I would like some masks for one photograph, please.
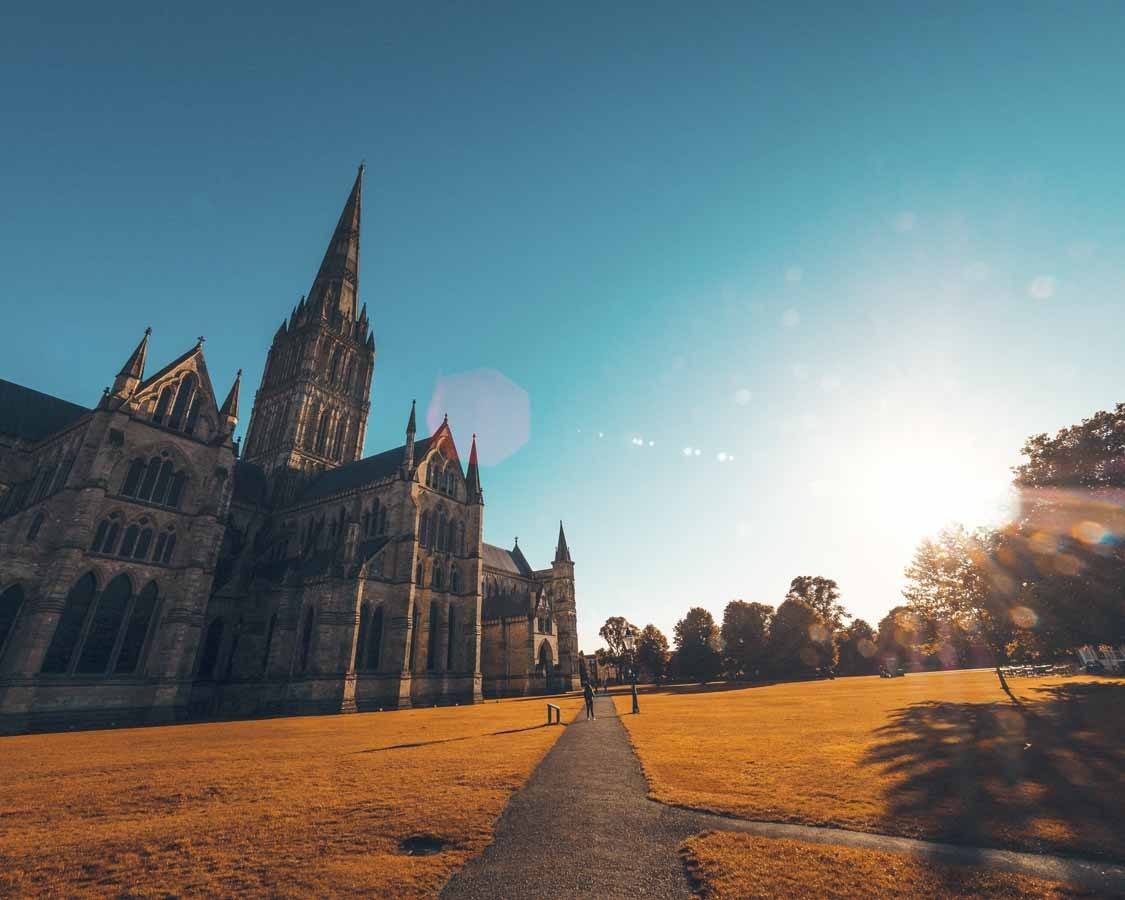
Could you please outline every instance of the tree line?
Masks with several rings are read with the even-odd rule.
[[[1001,668],[1010,663],[1048,662],[1071,657],[1075,647],[1084,644],[1125,645],[1125,403],[1051,435],[1030,437],[1021,449],[1026,461],[1012,469],[1019,498],[1019,513],[1001,527],[970,530],[956,524],[921,542],[907,571],[903,599],[875,627],[846,613],[836,581],[822,576],[795,577],[778,607],[735,599],[726,605],[720,625],[704,607],[694,607],[675,625],[672,648],[658,628],[650,624],[639,630],[622,617],[611,617],[599,632],[607,644],[606,659],[657,677],[669,676],[706,681],[722,676],[735,679],[796,678],[824,674],[872,674],[892,658],[919,669],[993,665],[1004,689],[1008,689]],[[635,635],[633,650],[627,648],[627,634]]]
[[[609,648],[603,656],[620,667],[658,678],[667,676],[704,681],[722,677],[735,679],[798,678],[833,674],[871,674],[877,670],[880,633],[862,619],[853,619],[843,606],[837,581],[823,576],[799,576],[793,579],[784,600],[777,606],[735,599],[726,605],[720,625],[706,608],[694,607],[675,625],[671,649],[667,637],[651,623],[640,630],[622,617],[610,617],[599,633]],[[630,632],[636,636],[633,650],[629,650],[624,636]]]

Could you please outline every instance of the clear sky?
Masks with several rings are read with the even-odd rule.
[[[207,363],[220,394],[243,366],[247,413],[273,330],[310,284],[360,159],[367,160],[360,291],[374,322],[378,350],[367,452],[400,444],[411,397],[448,411],[463,454],[475,428],[485,453],[486,539],[504,546],[516,535],[533,565],[548,564],[562,517],[577,565],[580,633],[586,650],[609,614],[670,629],[691,604],[720,612],[732,597],[778,604],[796,574],[836,577],[849,610],[874,622],[899,600],[903,569],[918,539],[954,518],[972,524],[1002,514],[1007,480],[1025,436],[1066,425],[1122,399],[1125,386],[1125,8],[1118,4],[755,4],[311,4],[251,13],[199,4],[25,4],[0,26],[0,256],[4,297],[1,377],[92,405],[148,324],[154,328],[149,365],[161,365],[205,334]]]

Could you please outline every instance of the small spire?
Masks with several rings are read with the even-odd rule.
[[[407,425],[404,452],[403,467],[404,473],[408,473],[414,467],[414,456],[416,425],[416,401],[412,400],[411,410]]]
[[[143,337],[126,362],[116,378],[112,389],[113,393],[122,396],[130,396],[143,379],[146,361],[149,338],[152,332],[151,327],[146,327]]]
[[[469,502],[483,503],[479,472],[476,438],[475,432],[472,437],[472,441],[466,477],[466,483]]]
[[[230,429],[233,430],[233,426],[237,423],[238,413],[238,404],[242,371],[241,368],[237,370],[236,378],[229,392],[220,409],[220,416],[228,420]]]
[[[445,413],[443,419],[443,425],[447,425],[448,423],[448,413]]]
[[[564,562],[569,563],[573,562],[570,555],[563,527],[562,519],[560,521],[558,539],[554,561],[556,563]]]

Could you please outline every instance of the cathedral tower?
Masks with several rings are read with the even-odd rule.
[[[243,454],[244,460],[257,464],[272,476],[279,501],[289,500],[292,487],[304,476],[360,459],[364,444],[376,348],[365,306],[357,310],[362,182],[364,171],[362,164],[310,291],[281,324],[274,337],[256,396]]]

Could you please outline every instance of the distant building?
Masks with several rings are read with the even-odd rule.
[[[232,436],[238,421],[240,375],[219,404],[204,361],[203,341],[152,375],[146,375],[147,332],[95,408],[87,408],[0,380],[0,731],[178,720],[191,716],[343,711],[478,700],[482,697],[575,689],[579,685],[574,569],[561,524],[553,564],[534,571],[517,545],[509,551],[483,542],[484,503],[474,437],[467,468],[463,468],[447,421],[428,437],[418,438],[412,405],[402,446],[362,459],[376,349],[366,309],[357,306],[362,166],[310,291],[278,328],[270,348],[241,456]]]

